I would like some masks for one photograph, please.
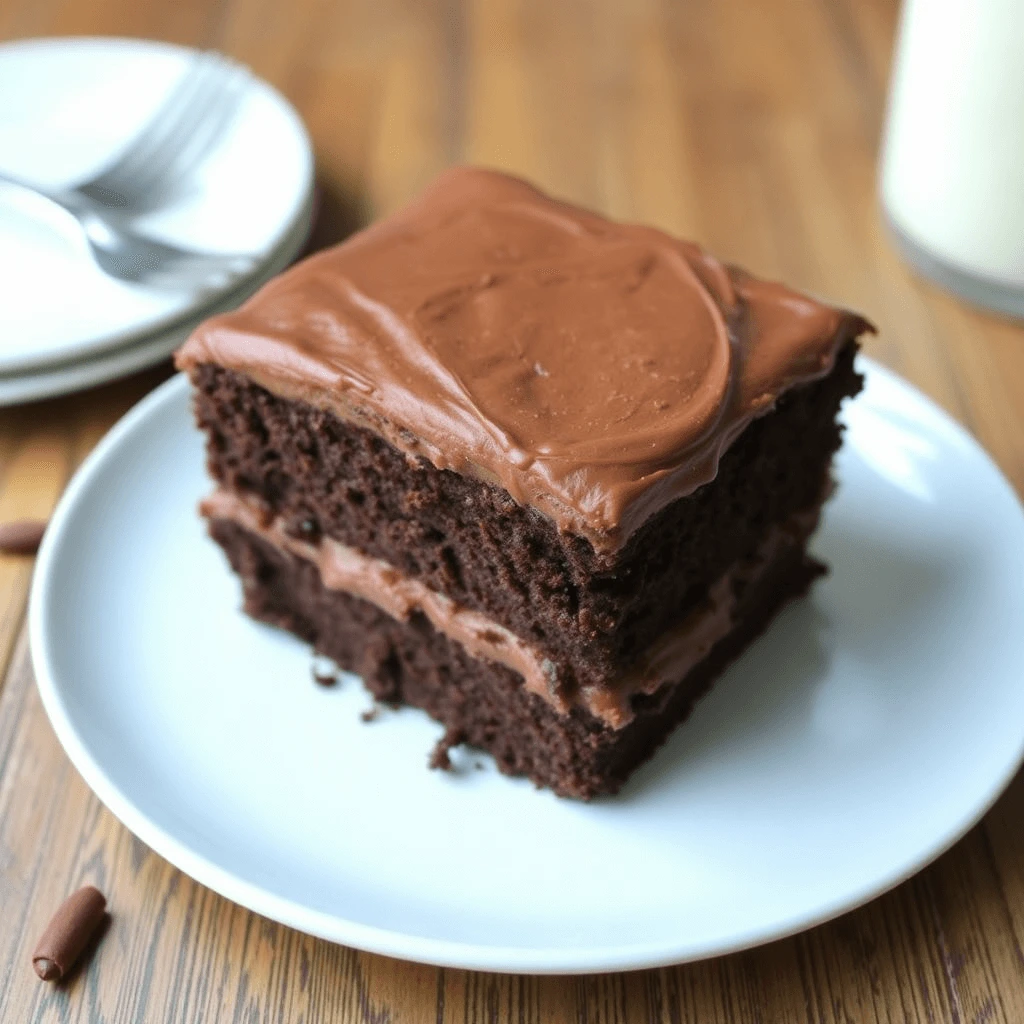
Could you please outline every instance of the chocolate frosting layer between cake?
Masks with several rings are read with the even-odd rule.
[[[314,564],[326,589],[343,591],[371,603],[398,621],[408,621],[413,613],[423,614],[435,629],[462,646],[473,657],[496,662],[522,675],[525,687],[549,703],[558,713],[567,714],[573,706],[583,707],[610,728],[620,729],[635,718],[631,700],[639,694],[652,695],[671,683],[680,681],[735,626],[736,588],[756,582],[771,567],[781,548],[803,545],[818,523],[818,507],[809,509],[770,529],[754,554],[734,564],[709,589],[707,600],[693,609],[682,622],[670,629],[621,676],[605,685],[568,689],[558,675],[557,667],[543,653],[495,621],[402,574],[395,567],[325,537],[312,544],[289,535],[283,522],[270,516],[255,502],[219,487],[200,504],[200,512],[206,519],[231,521],[285,553]]]
[[[861,318],[725,266],[697,247],[651,228],[621,225],[548,197],[523,181],[490,171],[457,167],[443,174],[416,202],[334,248],[306,260],[267,285],[240,309],[205,322],[177,354],[181,369],[212,363],[238,371],[282,397],[301,399],[372,427],[409,456],[499,484],[520,503],[534,506],[567,531],[587,537],[598,550],[615,551],[651,514],[714,478],[721,455],[754,417],[768,411],[784,390],[827,374],[841,345],[871,326]]]

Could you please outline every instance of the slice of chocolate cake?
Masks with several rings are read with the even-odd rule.
[[[483,170],[453,169],[408,208],[282,274],[237,311],[205,322],[178,353],[178,365],[190,374],[216,489],[202,508],[211,532],[242,579],[248,613],[293,632],[362,678],[377,699],[422,707],[447,728],[436,762],[459,742],[489,750],[501,769],[576,798],[615,792],[786,601],[803,593],[821,569],[805,552],[830,486],[830,461],[840,442],[838,405],[861,386],[852,361],[865,320],[725,266],[695,246],[650,228],[620,225],[547,197],[522,181]]]

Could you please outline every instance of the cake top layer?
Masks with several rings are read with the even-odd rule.
[[[412,457],[500,484],[520,503],[533,505],[567,531],[586,536],[599,550],[617,550],[650,515],[715,477],[720,456],[752,418],[768,410],[787,387],[827,374],[842,343],[870,326],[858,317],[721,264],[701,249],[652,228],[622,225],[546,196],[524,181],[486,170],[456,167],[444,173],[415,202],[332,249],[314,255],[273,280],[237,311],[205,321],[177,354],[179,368],[212,363],[240,372],[277,395],[306,401],[371,427]]]

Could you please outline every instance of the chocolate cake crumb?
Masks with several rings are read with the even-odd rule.
[[[365,723],[369,723],[375,721],[379,716],[379,705],[374,705],[360,713],[360,719]]]
[[[329,659],[317,655],[314,659],[311,670],[312,677],[315,683],[326,688],[336,686],[339,680],[338,670],[335,664]]]
[[[463,743],[466,737],[462,729],[449,727],[433,748],[428,762],[431,769],[438,769],[446,771],[453,770],[450,755],[451,750]]]

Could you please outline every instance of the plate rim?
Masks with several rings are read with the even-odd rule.
[[[56,368],[99,357],[148,339],[152,336],[180,329],[209,315],[230,296],[237,286],[236,281],[234,285],[209,292],[188,307],[154,318],[140,327],[130,327],[70,346],[63,353],[37,356],[26,353],[0,358],[0,377],[45,373]],[[274,237],[259,255],[260,267],[266,266],[289,240],[304,211],[312,201],[315,184],[315,162],[312,141],[305,123],[294,106],[279,89],[245,64],[246,68],[259,85],[269,91],[303,143],[304,185],[297,189],[290,213],[283,219]],[[200,49],[169,41],[122,36],[99,35],[63,36],[37,36],[0,41],[0,60],[8,52],[19,50],[59,50],[63,47],[84,49],[108,47],[125,51],[142,50],[172,54],[184,59],[186,55],[200,53]]]
[[[797,934],[856,909],[898,886],[950,849],[986,815],[1024,762],[1024,727],[1014,757],[988,782],[982,799],[909,861],[879,875],[844,898],[832,900],[813,913],[794,914],[773,926],[743,930],[718,943],[664,942],[593,948],[542,948],[475,943],[425,937],[348,920],[326,912],[311,909],[240,878],[198,853],[146,817],[145,813],[122,794],[78,736],[51,668],[46,613],[60,542],[80,498],[96,474],[128,436],[169,403],[180,401],[190,386],[184,374],[176,374],[135,405],[109,431],[79,467],[57,505],[37,557],[28,606],[30,652],[38,692],[53,729],[73,765],[103,804],[138,838],[179,870],[222,896],[258,914],[308,934],[373,953],[442,967],[503,973],[556,974],[609,973],[675,965],[738,952]],[[963,426],[915,386],[863,354],[858,365],[865,373],[910,391],[944,421],[944,426],[995,471],[1024,521],[1020,498],[990,455]]]

